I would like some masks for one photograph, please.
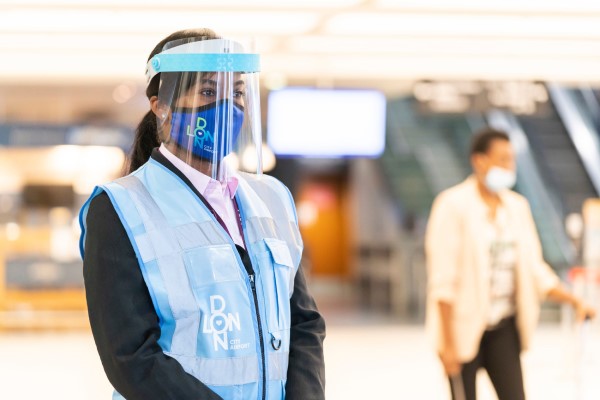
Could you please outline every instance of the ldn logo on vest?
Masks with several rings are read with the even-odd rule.
[[[203,333],[213,335],[213,345],[215,351],[224,350],[230,350],[245,349],[249,347],[249,343],[241,343],[240,339],[235,339],[229,340],[229,333],[235,330],[241,331],[241,326],[239,313],[225,313],[227,304],[224,298],[219,295],[210,296],[210,315],[205,317],[203,323]]]

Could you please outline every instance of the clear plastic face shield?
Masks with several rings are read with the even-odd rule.
[[[262,173],[261,154],[262,139],[259,85],[259,55],[246,52],[239,43],[225,39],[205,39],[200,37],[168,42],[161,51],[148,62],[147,73],[147,83],[160,72],[157,121],[159,137],[169,151],[194,168],[216,180],[224,182],[239,168],[243,153],[256,152],[256,174]]]

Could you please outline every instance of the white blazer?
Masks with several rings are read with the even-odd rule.
[[[476,356],[481,338],[486,328],[490,298],[490,274],[489,243],[485,234],[488,210],[479,193],[476,178],[472,176],[463,182],[439,194],[434,202],[427,228],[425,244],[428,274],[428,291],[426,324],[438,351],[441,347],[442,332],[439,322],[439,300],[453,304],[453,318],[451,326],[453,330],[457,355],[461,362],[468,362]],[[522,350],[526,350],[539,317],[540,304],[550,290],[559,285],[559,279],[549,266],[543,261],[541,247],[529,205],[524,197],[510,190],[499,193],[508,217],[508,224],[512,229],[517,248],[516,283],[516,298],[517,324]]]

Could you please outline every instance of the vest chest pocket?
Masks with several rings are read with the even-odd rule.
[[[269,314],[269,329],[271,333],[290,329],[291,322],[290,309],[290,298],[292,293],[294,277],[295,275],[293,261],[286,242],[278,239],[269,238],[265,238],[266,252],[262,253],[259,259],[261,270],[261,278],[265,293],[265,299],[271,306],[266,308],[272,311]]]
[[[192,289],[196,289],[205,286],[226,282],[237,281],[241,280],[240,269],[237,263],[236,258],[230,245],[225,244],[223,245],[200,247],[186,251],[184,258],[188,276]]]

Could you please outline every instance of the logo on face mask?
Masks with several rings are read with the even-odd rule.
[[[209,143],[214,143],[214,138],[210,131],[205,130],[207,123],[206,119],[201,117],[197,117],[195,128],[192,132],[192,126],[190,125],[187,126],[187,136],[194,138],[194,142],[193,146],[196,148],[200,148],[205,150],[212,151],[212,149],[205,148],[204,143],[205,140],[209,141]]]
[[[225,100],[194,108],[178,108],[174,110],[172,116],[171,137],[180,147],[191,150],[193,154],[203,159],[219,161],[231,152],[239,136],[244,118],[244,110],[242,106]]]
[[[242,344],[239,339],[235,339],[229,340],[229,334],[235,330],[241,331],[241,326],[239,313],[225,313],[227,304],[224,298],[219,295],[210,296],[210,314],[204,318],[203,325],[203,333],[208,334],[212,334],[213,338],[214,351],[225,350],[231,350],[244,349],[249,347],[249,343]]]

